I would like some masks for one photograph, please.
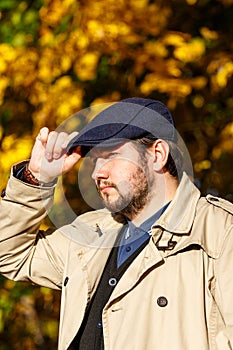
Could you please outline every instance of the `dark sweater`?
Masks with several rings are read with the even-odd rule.
[[[112,249],[105,267],[95,294],[91,301],[80,329],[69,348],[69,350],[104,350],[104,345],[102,323],[102,311],[115,287],[118,282],[126,270],[135,258],[139,253],[146,245],[148,243],[149,237],[118,269],[117,266],[118,244]],[[118,238],[119,242],[121,237]]]

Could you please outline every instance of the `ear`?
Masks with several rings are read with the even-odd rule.
[[[159,139],[154,142],[155,143],[151,146],[150,150],[152,153],[154,157],[154,170],[160,172],[162,171],[164,167],[167,162],[168,157],[169,153],[169,146],[166,141]]]

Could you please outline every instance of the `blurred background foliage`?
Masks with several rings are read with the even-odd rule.
[[[192,159],[196,181],[203,194],[212,193],[233,201],[232,165],[233,153],[233,93],[233,23],[233,0],[68,0],[0,0],[0,160],[1,188],[5,187],[12,163],[29,157],[34,138],[42,126],[56,128],[68,117],[81,109],[89,106],[135,96],[147,97],[162,100],[171,109],[178,130],[186,143]],[[60,295],[53,291],[7,280],[2,277],[0,281],[0,350],[28,349],[35,350],[57,348],[58,319]],[[82,199],[77,200],[76,176],[71,173],[64,182],[64,191],[76,213],[81,213],[89,209]],[[63,200],[58,194],[57,203]]]

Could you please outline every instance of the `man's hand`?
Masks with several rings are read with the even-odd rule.
[[[40,131],[36,139],[36,141],[32,150],[31,157],[29,164],[29,169],[36,178],[40,181],[47,182],[45,183],[51,182],[57,178],[58,176],[67,172],[72,169],[75,164],[80,160],[81,156],[80,147],[78,147],[70,154],[66,154],[66,149],[68,144],[79,132],[74,132],[69,135],[64,132],[59,133],[54,131],[50,132],[48,128],[44,127]]]

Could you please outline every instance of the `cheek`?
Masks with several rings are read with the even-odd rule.
[[[116,161],[109,162],[108,167],[109,172],[110,176],[114,182],[119,182],[130,177],[129,174],[131,168],[131,164],[129,162],[120,160],[116,160]]]
[[[119,192],[119,193],[124,194],[130,195],[128,194],[132,193],[132,191],[133,187],[131,181],[128,179],[121,179],[117,184],[117,188]]]
[[[133,190],[135,184],[139,186],[143,179],[146,175],[145,175],[143,170],[138,168],[138,167],[128,162],[127,163],[125,162],[123,167],[121,169],[117,168],[115,170],[116,177],[115,178],[118,188],[128,192]]]
[[[139,163],[138,165],[138,159],[136,163],[136,161],[125,159],[117,159],[119,160],[110,161],[108,164],[108,169],[110,177],[110,180],[116,184],[119,188],[129,189],[132,188],[134,184],[139,182],[143,180],[142,179],[147,177],[145,170]]]

